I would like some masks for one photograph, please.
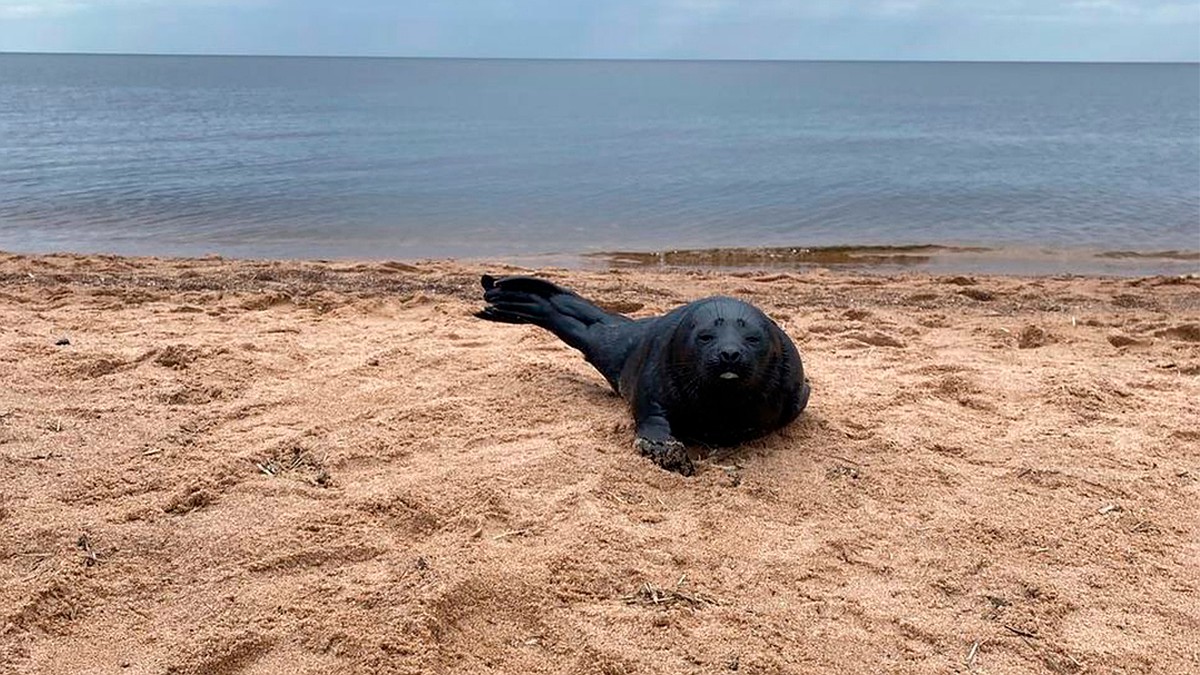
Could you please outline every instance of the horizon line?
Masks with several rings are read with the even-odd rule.
[[[700,58],[678,57],[558,57],[550,56],[528,57],[504,56],[454,56],[345,54],[231,53],[80,51],[12,51],[0,50],[0,55],[35,56],[131,56],[164,57],[339,59],[413,60],[512,61],[587,61],[610,62],[714,62],[743,63],[935,63],[1022,64],[1166,65],[1200,65],[1200,61],[1124,60],[1027,59],[947,59],[925,58],[751,58],[747,57],[727,58],[704,57]]]

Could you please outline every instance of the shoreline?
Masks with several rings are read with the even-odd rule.
[[[41,256],[87,256],[166,260],[206,260],[351,263],[396,262],[407,264],[424,261],[461,262],[467,264],[497,263],[537,268],[550,266],[578,270],[626,269],[787,270],[799,271],[821,269],[890,274],[906,271],[931,274],[979,274],[1013,276],[1052,276],[1065,275],[1128,277],[1151,276],[1182,276],[1200,274],[1200,250],[1062,249],[1026,246],[1005,247],[946,244],[905,244],[901,245],[771,246],[668,248],[653,250],[611,250],[479,256],[431,257],[315,256],[289,257],[228,255],[216,253],[189,255],[60,251],[32,252],[0,250],[0,255]]]
[[[1024,247],[998,247],[918,244],[885,246],[763,247],[693,249],[677,249],[652,252],[608,252],[585,254],[585,258],[601,260],[617,267],[650,267],[763,268],[770,269],[822,267],[890,272],[909,270],[930,273],[980,273],[1023,276],[1060,274],[1138,276],[1200,273],[1200,251],[1169,250],[1165,251],[1115,251],[1070,250]]]

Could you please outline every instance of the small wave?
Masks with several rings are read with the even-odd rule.
[[[687,266],[726,267],[800,265],[890,265],[913,266],[925,264],[938,254],[969,253],[983,253],[993,250],[985,247],[966,247],[925,244],[921,245],[875,246],[785,247],[716,248],[700,249],[678,249],[650,252],[622,251],[590,253],[587,258],[602,259],[615,266],[639,267],[654,266]]]
[[[1127,276],[1194,274],[1199,272],[1200,251],[1121,251],[1099,252],[1083,249],[1057,249],[1022,247],[990,247],[928,244],[890,246],[876,245],[814,247],[769,247],[674,249],[647,252],[637,251],[616,251],[581,254],[584,265],[597,264],[613,267],[673,267],[778,269],[820,266],[884,271],[902,269],[916,269],[931,273],[1045,274],[1089,274]]]
[[[1170,250],[1166,251],[1147,252],[1129,251],[1108,251],[1095,254],[1097,258],[1112,259],[1143,259],[1150,260],[1157,259],[1187,261],[1200,261],[1200,251],[1189,251]]]

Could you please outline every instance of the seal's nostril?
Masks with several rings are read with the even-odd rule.
[[[737,363],[740,359],[740,352],[729,350],[722,350],[720,353],[720,358],[723,363]]]

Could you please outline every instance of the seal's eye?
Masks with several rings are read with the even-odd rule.
[[[744,340],[747,344],[756,345],[760,343],[762,339],[760,336],[754,335],[749,335],[744,338]]]
[[[697,342],[704,344],[712,342],[715,338],[715,335],[708,333],[702,333],[697,336]]]

